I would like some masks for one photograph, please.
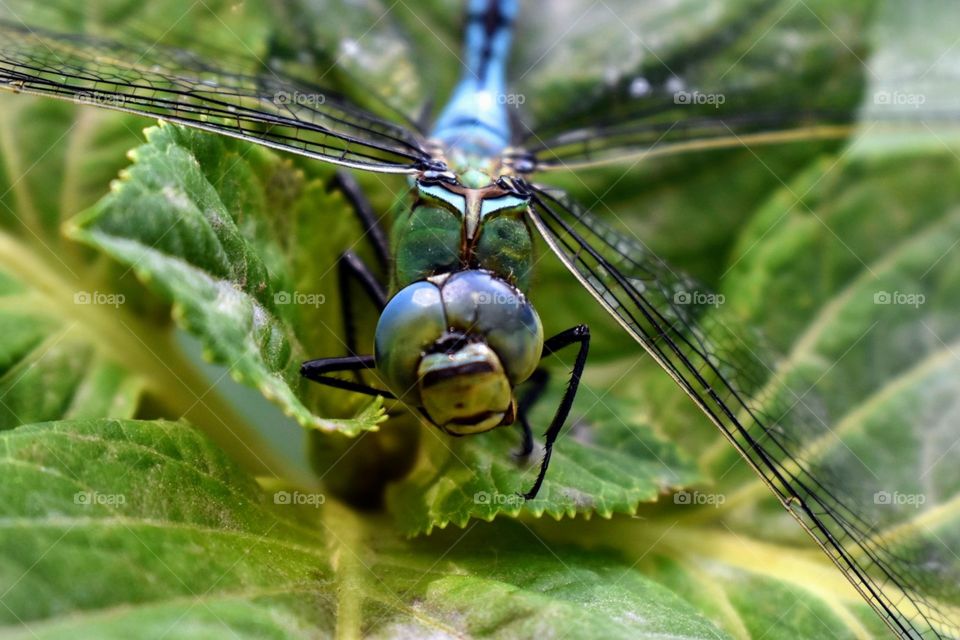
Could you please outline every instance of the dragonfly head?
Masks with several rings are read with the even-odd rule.
[[[452,435],[465,435],[482,432],[513,422],[517,413],[513,388],[528,378],[539,362],[543,344],[543,329],[538,315],[523,294],[506,282],[485,271],[474,270],[436,276],[407,286],[392,298],[382,314],[376,330],[375,355],[378,370],[391,391],[407,404],[418,407],[433,424]]]

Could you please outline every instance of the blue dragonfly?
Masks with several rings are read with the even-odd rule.
[[[358,283],[380,310],[372,354],[359,349],[345,304],[347,353],[303,362],[302,375],[320,384],[399,400],[447,434],[464,437],[515,424],[521,429],[523,457],[534,452],[534,429],[527,414],[547,382],[540,361],[567,347],[576,353],[570,381],[545,432],[538,476],[523,496],[535,499],[547,474],[552,450],[568,417],[588,358],[590,330],[581,324],[548,337],[527,295],[534,263],[534,241],[541,238],[572,275],[713,422],[896,633],[908,637],[960,634],[936,600],[923,597],[925,576],[913,560],[883,547],[866,545],[872,527],[868,510],[805,459],[796,434],[811,429],[788,397],[758,406],[750,397],[765,366],[731,344],[728,327],[706,323],[703,306],[684,299],[699,286],[664,263],[637,240],[614,229],[561,190],[541,184],[535,178],[554,170],[578,170],[657,155],[749,144],[771,144],[848,135],[857,115],[849,95],[774,96],[767,86],[683,86],[678,78],[773,10],[776,0],[759,0],[743,19],[666,65],[678,73],[635,78],[622,86],[622,99],[599,121],[584,113],[554,125],[527,125],[511,111],[507,67],[519,9],[518,0],[469,0],[466,14],[462,77],[439,115],[428,125],[389,108],[367,109],[351,98],[273,68],[257,73],[230,71],[227,56],[213,64],[186,50],[157,46],[147,50],[119,41],[56,32],[12,19],[0,23],[0,81],[6,89],[141,114],[290,152],[348,169],[409,176],[410,196],[388,239],[352,177],[342,173],[339,182],[354,207],[381,266],[390,270],[387,284],[351,250],[339,257],[340,282]],[[357,373],[374,368],[387,389],[367,385]],[[521,383],[531,390],[518,398]]]

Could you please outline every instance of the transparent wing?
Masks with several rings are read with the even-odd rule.
[[[391,173],[413,173],[430,161],[417,133],[358,108],[340,96],[321,88],[270,73],[251,75],[219,69],[182,50],[157,46],[138,48],[114,41],[76,35],[55,33],[8,22],[0,22],[0,86],[13,91],[45,95],[154,117],[239,138],[348,167]]]
[[[938,561],[927,549],[908,551],[875,534],[884,528],[878,507],[866,503],[842,472],[809,457],[810,445],[831,437],[831,426],[821,403],[805,388],[794,388],[768,367],[762,342],[724,321],[719,314],[707,313],[717,302],[691,280],[675,272],[634,239],[612,229],[570,200],[564,193],[533,186],[531,219],[547,243],[571,272],[691,397],[769,486],[781,503],[796,517],[867,600],[899,635],[906,637],[958,636],[960,628],[944,607],[955,598],[952,591],[960,576],[948,575],[951,564]]]
[[[828,139],[842,139],[853,133],[854,113],[837,110],[739,112],[729,117],[677,115],[670,115],[672,105],[665,104],[660,106],[665,112],[636,122],[610,127],[589,127],[568,132],[524,150],[523,156],[539,171],[579,169],[617,162],[634,161],[655,156],[714,149]]]
[[[597,50],[595,61],[567,61],[565,76],[558,73],[556,85],[537,86],[537,96],[561,92],[564,81],[577,92],[568,99],[554,99],[561,107],[551,114],[530,110],[529,125],[521,119],[522,147],[538,170],[577,168],[687,150],[817,138],[846,136],[858,110],[869,75],[863,64],[871,9],[867,3],[792,2],[785,0],[737,0],[704,10],[702,3],[688,0],[671,3],[602,3],[569,17],[574,26],[554,43],[543,81],[531,77],[530,83],[547,83],[551,65],[564,57],[563,51]],[[608,33],[610,37],[596,38],[595,33]]]

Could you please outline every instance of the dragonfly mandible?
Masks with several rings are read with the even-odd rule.
[[[771,94],[762,86],[739,87],[725,93],[726,109],[689,109],[683,119],[673,116],[677,92],[672,77],[646,79],[627,88],[632,97],[607,122],[533,133],[517,128],[507,108],[507,61],[518,12],[518,0],[471,0],[468,4],[462,77],[446,107],[429,129],[403,116],[392,118],[363,108],[347,97],[278,72],[255,74],[227,71],[183,50],[157,46],[145,51],[120,42],[54,32],[15,21],[0,22],[0,81],[7,90],[71,100],[158,118],[306,156],[344,168],[409,176],[410,197],[388,240],[355,183],[345,174],[339,179],[382,265],[390,265],[391,281],[383,284],[355,253],[347,252],[338,261],[342,283],[357,281],[381,310],[372,354],[358,350],[349,321],[346,341],[350,352],[303,363],[302,375],[321,384],[399,399],[446,433],[461,436],[519,423],[524,456],[533,453],[533,428],[526,414],[544,383],[539,361],[568,346],[577,352],[568,387],[545,433],[539,473],[525,496],[534,499],[543,484],[553,447],[567,419],[588,355],[590,329],[580,324],[548,338],[528,296],[535,238],[539,236],[570,272],[663,369],[723,433],[893,629],[904,636],[925,629],[956,632],[910,582],[922,580],[905,559],[882,548],[863,548],[869,528],[858,505],[843,495],[843,488],[813,474],[791,434],[795,417],[786,406],[754,406],[741,376],[749,365],[740,363],[717,328],[701,323],[696,305],[682,304],[677,295],[697,287],[631,237],[617,232],[562,191],[537,183],[536,176],[555,169],[574,169],[677,151],[847,136],[856,114],[849,102],[833,104],[819,96],[788,96],[776,106],[757,110],[754,98]],[[387,390],[335,375],[376,368]],[[736,32],[773,10],[777,0],[758,0]],[[726,40],[709,41],[673,66],[694,65]],[[515,391],[523,382],[535,388],[518,401]],[[322,94],[323,100],[277,99]]]

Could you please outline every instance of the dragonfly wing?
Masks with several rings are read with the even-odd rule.
[[[568,132],[526,151],[536,171],[580,169],[617,162],[636,161],[652,157],[694,151],[826,139],[843,139],[853,132],[854,116],[850,110],[824,110],[743,111],[730,117],[677,115],[661,115],[649,119],[611,127],[588,127]]]
[[[359,3],[354,0],[289,0],[270,4],[278,25],[271,56],[297,61],[299,66],[305,58],[312,68],[331,75],[344,75],[348,80],[351,94],[361,104],[379,113],[383,104],[388,104],[392,113],[401,112],[405,118],[411,117],[425,125],[432,107],[439,107],[452,91],[459,69],[449,47],[461,38],[459,15],[456,10],[424,10],[422,3],[412,4],[375,0]],[[427,32],[436,37],[420,37]],[[379,104],[370,104],[373,97]]]
[[[537,170],[574,168],[637,159],[646,155],[818,137],[843,137],[850,131],[868,79],[862,59],[872,9],[861,1],[837,5],[798,3],[780,0],[743,0],[725,4],[715,11],[703,12],[702,3],[682,0],[671,4],[669,15],[644,15],[645,7],[599,6],[581,17],[581,23],[590,25],[593,14],[613,14],[605,19],[615,37],[601,39],[606,47],[611,40],[636,51],[624,51],[606,64],[593,65],[610,72],[609,77],[591,77],[576,85],[578,94],[569,107],[549,114],[532,111],[530,124],[523,124],[521,148],[529,153]],[[591,68],[590,64],[578,60],[573,68]],[[566,49],[566,39],[560,40],[555,50]],[[697,25],[692,32],[676,24]],[[536,95],[551,95],[549,85]],[[574,39],[571,46],[582,46]]]
[[[561,192],[533,186],[530,215],[535,226],[561,261],[695,402],[769,486],[781,503],[796,517],[867,600],[898,634],[915,638],[932,629],[956,632],[929,593],[932,569],[916,558],[907,558],[870,536],[879,527],[873,512],[847,490],[844,479],[804,455],[811,441],[832,434],[820,404],[807,388],[794,392],[769,368],[760,342],[704,311],[715,303],[694,281],[674,271],[634,239],[605,225]]]
[[[239,138],[348,167],[388,173],[413,173],[430,161],[417,133],[359,108],[336,93],[270,73],[249,74],[216,68],[183,50],[157,46],[139,48],[111,40],[50,32],[10,22],[0,22],[0,85],[9,90],[45,95],[154,117]]]

